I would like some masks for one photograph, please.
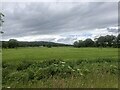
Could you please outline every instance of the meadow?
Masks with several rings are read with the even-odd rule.
[[[31,88],[59,88],[76,88],[74,87],[81,88],[117,88],[118,86],[118,70],[119,72],[118,65],[118,48],[83,48],[63,47],[54,47],[50,48],[42,47],[27,47],[27,48],[7,49],[3,49],[2,53],[3,63],[3,88],[11,87],[16,88],[22,88],[26,87]]]

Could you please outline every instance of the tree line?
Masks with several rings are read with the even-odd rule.
[[[88,38],[85,40],[84,41],[82,40],[75,41],[73,45],[75,46],[73,47],[79,47],[77,48],[82,47],[111,47],[120,48],[120,35],[119,33],[117,37],[113,35],[99,36],[101,37],[96,38],[93,40],[90,38]]]
[[[79,40],[74,42],[73,45],[58,43],[51,42],[41,41],[35,41],[31,42],[23,41],[18,41],[15,39],[11,39],[8,41],[2,41],[2,48],[10,48],[25,47],[41,47],[39,46],[43,47],[47,47],[49,48],[54,47],[69,46],[78,47],[76,48],[85,47],[111,47],[120,48],[120,35],[119,33],[117,37],[113,35],[99,36],[101,37],[96,38],[93,40],[90,38],[88,38],[84,40]]]
[[[57,43],[52,42],[40,41],[34,41],[30,42],[26,41],[18,41],[15,39],[11,39],[8,41],[2,41],[2,48],[11,48],[24,47],[41,47],[39,46],[44,47],[48,47],[48,48],[62,46],[71,46],[67,44]]]

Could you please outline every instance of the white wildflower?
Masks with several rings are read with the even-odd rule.
[[[80,73],[81,76],[84,76],[82,75],[84,74]]]
[[[66,62],[61,62],[63,64]]]
[[[110,65],[110,67],[113,67],[113,65]]]
[[[69,69],[72,69],[70,68],[72,67],[68,66]]]
[[[57,66],[59,65],[55,64],[53,65]]]
[[[75,71],[73,68],[72,71]]]
[[[66,65],[61,65],[64,67]]]

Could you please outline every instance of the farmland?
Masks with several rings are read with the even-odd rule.
[[[15,88],[20,87],[39,88],[43,87],[56,88],[69,88],[73,87],[84,88],[88,87],[91,88],[99,88],[103,87],[112,88],[117,88],[118,86],[118,61],[117,63],[118,57],[118,49],[116,48],[83,48],[63,47],[54,47],[50,48],[40,47],[27,47],[27,48],[7,49],[3,49],[2,55],[3,61],[3,88],[9,87],[13,87]]]

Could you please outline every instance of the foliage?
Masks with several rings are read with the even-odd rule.
[[[79,40],[74,42],[73,45],[59,43],[49,42],[41,41],[27,42],[19,41],[18,43],[18,41],[14,39],[10,39],[9,41],[2,41],[3,44],[2,45],[3,48],[9,48],[24,47],[49,47],[47,48],[56,47],[62,47],[67,46],[71,47],[69,46],[79,47],[77,48],[82,47],[116,47],[114,48],[120,47],[120,43],[119,45],[120,41],[120,37],[119,39],[120,35],[119,33],[117,37],[112,35],[101,36],[97,38],[94,39],[94,42],[92,39],[88,38],[83,41],[84,40]]]
[[[66,46],[70,46],[72,45],[58,43],[51,42],[39,41],[28,42],[26,41],[19,41],[19,42],[15,39],[11,39],[8,41],[2,41],[2,47],[5,48],[9,48],[22,47],[49,47],[47,48],[55,47],[59,47],[57,46],[61,47]],[[14,40],[14,44],[13,42]],[[12,41],[12,42],[11,43],[11,41]],[[16,43],[16,41],[17,41],[17,42]]]
[[[3,87],[20,88],[41,88],[46,87],[46,88],[50,87],[55,88],[62,88],[60,87],[67,88],[72,88],[79,87],[77,88],[83,87],[81,88],[91,87],[98,88],[100,87],[117,88],[118,72],[119,70],[117,66],[118,66],[118,55],[117,48],[102,48],[104,49],[96,48],[83,48],[63,47],[54,47],[49,49],[45,47],[39,48],[41,47],[32,47],[34,48],[29,48],[7,49],[3,49],[3,58],[2,67],[3,73],[2,71],[3,78],[2,76],[3,80],[2,83]]]
[[[95,74],[99,76],[102,73],[103,76],[107,74],[108,75],[113,75],[117,76],[118,70],[116,61],[113,60],[108,58],[109,59],[105,59],[105,60],[101,58],[102,59],[98,58],[100,59],[92,60],[82,60],[72,61],[56,60],[58,59],[42,61],[32,61],[31,64],[28,65],[29,61],[21,61],[21,63],[17,64],[14,65],[14,69],[16,66],[16,69],[14,70],[9,68],[11,66],[5,62],[2,63],[4,63],[3,68],[3,86],[10,82],[13,83],[15,82],[20,83],[24,83],[33,82],[33,85],[36,81],[37,83],[40,79],[42,81],[52,79],[59,77],[59,78],[66,79],[71,77],[76,78],[76,77],[80,77],[86,79],[84,78],[90,77]],[[18,70],[17,68],[21,66],[26,67],[26,68]],[[6,68],[7,66],[8,68]],[[22,64],[24,65],[21,65]]]
[[[10,39],[8,42],[8,47],[11,48],[17,48],[18,46],[18,41],[15,39]]]
[[[97,47],[120,47],[119,40],[120,42],[120,37],[119,39],[120,35],[119,33],[117,37],[112,35],[101,36],[97,38],[94,39],[96,41],[91,40],[93,39],[88,38],[86,40],[82,41],[83,40],[75,41],[74,43],[74,47],[94,47],[92,46]]]

